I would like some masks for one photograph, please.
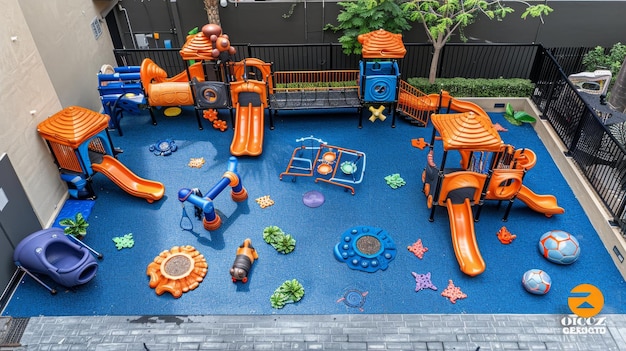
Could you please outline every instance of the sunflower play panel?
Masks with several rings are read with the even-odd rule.
[[[300,147],[295,148],[293,152],[285,172],[282,172],[279,177],[281,181],[285,175],[293,176],[293,182],[298,176],[311,177],[315,177],[315,182],[321,181],[339,186],[351,191],[353,196],[355,192],[353,185],[361,183],[364,175],[366,162],[366,155],[362,152],[341,147],[329,145],[321,139],[311,136],[298,139],[296,141],[301,143]]]

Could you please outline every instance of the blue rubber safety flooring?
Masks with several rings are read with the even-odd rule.
[[[110,131],[114,146],[124,150],[117,159],[140,177],[164,183],[165,197],[153,203],[127,194],[102,174],[96,174],[92,182],[98,196],[88,216],[89,230],[84,242],[103,254],[96,277],[87,284],[69,289],[62,288],[53,296],[26,275],[2,314],[16,317],[45,316],[156,315],[176,314],[229,315],[380,313],[427,314],[569,314],[568,297],[573,287],[584,283],[596,285],[603,293],[605,302],[602,314],[626,313],[625,283],[574,195],[530,124],[512,127],[500,114],[491,114],[492,120],[508,128],[500,137],[517,148],[531,148],[537,155],[537,165],[524,177],[524,184],[538,194],[554,194],[566,214],[547,217],[516,201],[507,222],[501,222],[505,207],[491,201],[485,204],[475,228],[478,246],[487,266],[485,272],[472,278],[461,272],[453,250],[447,210],[442,207],[436,209],[434,222],[427,221],[430,213],[423,193],[421,175],[426,163],[427,151],[412,147],[411,140],[420,137],[429,142],[433,127],[420,128],[400,118],[393,129],[390,120],[370,122],[365,115],[363,128],[358,128],[358,115],[352,110],[307,113],[282,111],[275,118],[275,130],[269,130],[266,117],[262,153],[259,157],[239,156],[237,168],[249,199],[234,203],[227,188],[212,200],[223,224],[216,230],[208,232],[194,216],[194,206],[177,200],[180,188],[199,188],[204,194],[219,182],[227,168],[233,132],[228,111],[220,111],[220,118],[229,121],[229,129],[223,133],[204,121],[204,130],[198,130],[193,109],[184,109],[179,117],[166,117],[157,110],[158,125],[152,126],[148,113],[122,118],[123,137]],[[305,177],[278,176],[285,170],[299,137],[317,136],[329,144],[365,153],[367,161],[362,183],[354,185],[354,195],[342,187]],[[197,287],[175,299],[169,292],[159,296],[150,286],[146,268],[161,251],[190,244],[205,257],[209,271]],[[352,228],[364,226],[381,229],[395,245],[394,257],[383,268],[371,272],[355,269],[335,256],[335,248]],[[537,243],[542,234],[552,230],[563,230],[577,237],[581,247],[581,257],[572,265],[557,265],[540,256]],[[240,244],[249,237],[259,256],[249,272],[247,283],[233,283],[229,272]],[[281,284],[295,278],[306,290],[302,300],[273,309],[269,298]],[[549,273],[553,285],[546,295],[530,295],[521,285],[523,273],[530,269],[541,269]],[[263,230],[274,225],[296,240],[294,252],[283,254],[263,240]],[[173,140],[178,149],[167,156],[156,156],[149,148],[161,140]],[[303,196],[313,190],[323,194],[324,202],[315,208],[304,205]],[[495,234],[504,226],[517,237],[511,244],[503,245]],[[118,250],[113,239],[132,233],[134,246]],[[407,248],[420,240],[426,249],[421,259]],[[454,300],[441,295],[450,284],[463,296]],[[181,229],[182,209],[191,217],[192,231]],[[406,183],[394,189],[384,179],[392,174]],[[274,204],[263,209],[256,200],[268,196]],[[442,150],[440,142],[435,146],[435,162],[441,162]],[[191,159],[204,159],[200,168],[188,166]],[[416,277],[421,278],[423,289],[416,291]],[[447,164],[458,162],[451,153]],[[423,278],[428,276],[431,284],[424,284]]]

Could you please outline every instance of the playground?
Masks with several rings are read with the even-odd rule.
[[[530,124],[513,126],[499,113],[486,114],[478,105],[446,94],[423,95],[402,81],[394,60],[404,55],[402,44],[391,33],[372,32],[362,38],[364,60],[358,70],[323,75],[319,72],[271,74],[271,65],[255,59],[233,62],[212,72],[229,82],[211,80],[193,64],[188,71],[169,79],[154,62],[145,61],[141,68],[105,74],[100,91],[114,123],[104,115],[78,107],[68,107],[37,127],[51,148],[72,196],[59,218],[80,210],[89,222],[88,234],[82,241],[102,254],[97,273],[89,282],[68,288],[57,287],[57,294],[51,295],[26,275],[3,314],[19,317],[44,315],[273,314],[402,313],[455,313],[570,314],[567,299],[572,289],[581,284],[594,284],[604,295],[603,313],[626,313],[622,294],[625,284],[581,206]],[[180,54],[187,60],[216,59],[232,51],[227,38],[213,28],[190,38]],[[538,241],[549,231],[569,232],[581,249],[564,265],[543,258]],[[137,100],[136,91],[127,94],[110,75],[127,74],[143,83],[147,108],[123,109],[128,99]],[[522,285],[522,276],[533,268],[550,274],[550,284],[536,295]],[[281,79],[280,89],[272,79]]]
[[[158,126],[153,126],[148,112],[125,120],[124,137],[111,132],[114,145],[124,150],[117,159],[138,175],[161,182],[165,187],[164,197],[152,203],[128,194],[100,172],[94,176],[93,187],[98,196],[88,217],[88,232],[83,241],[103,254],[96,277],[85,284],[68,290],[58,286],[54,296],[26,276],[3,314],[14,316],[63,315],[245,314],[415,313],[507,313],[568,314],[567,295],[576,284],[592,283],[602,290],[606,302],[602,313],[624,313],[624,283],[582,209],[530,125],[510,126],[498,113],[491,118],[510,129],[499,134],[509,144],[530,146],[538,158],[535,166],[524,178],[524,184],[537,193],[554,195],[566,212],[549,217],[528,208],[522,201],[515,201],[506,222],[501,222],[506,206],[491,202],[484,204],[479,221],[475,223],[476,240],[486,266],[484,272],[473,277],[462,272],[455,256],[446,208],[438,208],[432,223],[423,190],[422,173],[427,164],[427,151],[411,147],[411,139],[432,137],[432,127],[420,128],[403,121],[391,129],[389,120],[364,123],[362,130],[356,127],[354,115],[336,111],[313,115],[294,112],[276,120],[276,130],[266,132],[264,153],[258,157],[239,157],[237,171],[248,193],[247,201],[234,202],[226,189],[212,201],[222,225],[217,230],[205,231],[202,221],[194,217],[194,205],[184,203],[194,229],[181,229],[181,204],[178,193],[181,188],[199,188],[206,196],[228,169],[230,132],[194,128],[194,111],[185,107],[178,117],[157,116]],[[345,188],[305,177],[278,179],[286,168],[299,138],[313,135],[331,144],[365,152],[368,161],[362,183],[354,184],[355,195]],[[158,296],[150,286],[146,268],[162,251],[185,245],[192,246],[205,257],[208,268],[203,281],[196,288],[175,299],[169,292]],[[353,269],[335,257],[334,249],[346,232],[357,225],[383,229],[395,243],[395,257],[385,268],[371,273]],[[572,265],[557,265],[546,260],[539,253],[536,246],[542,234],[557,228],[574,234],[581,244],[581,257]],[[259,256],[250,269],[247,283],[233,283],[229,272],[239,246],[249,237]],[[302,300],[279,309],[271,308],[270,297],[283,282],[296,278],[306,290]],[[530,295],[521,285],[522,274],[532,268],[544,269],[552,278],[552,287],[546,295]],[[263,230],[269,226],[277,226],[296,240],[295,250],[285,255],[263,241]],[[156,156],[148,149],[158,140],[173,139],[179,148],[168,156]],[[453,302],[441,295],[451,280],[467,297]],[[302,197],[310,191],[318,191],[326,199],[320,207],[307,207]],[[412,273],[429,276],[437,290],[425,289],[416,292],[416,280]],[[118,250],[112,239],[132,233],[134,246]],[[506,246],[496,236],[502,225],[518,237]],[[385,177],[397,173],[407,184],[394,189],[386,183]],[[427,250],[421,259],[406,248],[420,240]],[[254,200],[268,195],[274,204],[263,208]],[[191,159],[204,158],[201,168],[188,166]],[[439,165],[444,150],[436,147],[434,158]],[[452,152],[447,164],[458,164]]]

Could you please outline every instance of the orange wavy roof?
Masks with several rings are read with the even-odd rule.
[[[70,106],[60,111],[38,124],[38,131],[41,136],[48,141],[76,148],[85,141],[102,131],[108,126],[109,116],[78,106]]]
[[[180,49],[180,54],[183,60],[213,60],[215,59],[212,55],[213,46],[209,38],[207,38],[202,32],[196,33],[198,34],[188,36],[186,41],[181,50]]]
[[[503,142],[489,117],[477,114],[473,112],[464,112],[466,113],[446,114],[433,114],[431,118],[434,127],[439,133],[443,142],[444,150],[460,150],[491,151],[496,152],[501,149]]]
[[[379,29],[365,34],[359,35],[357,39],[362,45],[362,58],[403,58],[406,53],[406,49],[403,43],[401,34],[394,34],[383,29]]]

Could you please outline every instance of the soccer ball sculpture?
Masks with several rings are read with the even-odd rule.
[[[538,295],[542,295],[546,294],[550,290],[552,282],[550,277],[545,271],[538,269],[530,269],[523,274],[522,280],[522,284],[526,291],[530,293]]]
[[[578,241],[575,237],[568,233],[560,230],[553,230],[542,235],[539,241],[538,246],[539,252],[548,260],[554,263],[565,265],[573,263],[579,258],[580,252],[580,246]]]

